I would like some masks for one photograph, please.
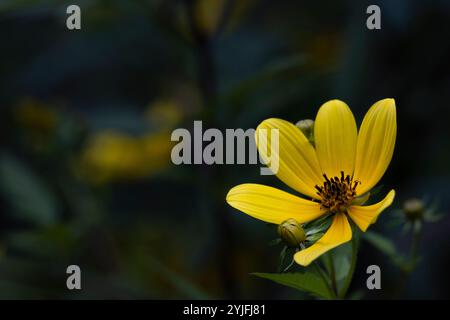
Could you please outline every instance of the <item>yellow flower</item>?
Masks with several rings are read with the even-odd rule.
[[[95,134],[91,137],[81,155],[79,171],[82,177],[95,184],[102,184],[113,181],[128,181],[149,176],[165,168],[170,162],[170,152],[173,144],[170,140],[170,132],[150,133],[139,137],[135,137],[122,132],[108,131],[103,131]]]
[[[279,169],[276,174],[278,178],[291,188],[313,200],[307,200],[272,187],[256,184],[243,184],[230,189],[226,199],[230,205],[253,217],[271,223],[279,224],[291,217],[300,223],[306,223],[327,214],[332,215],[332,223],[324,235],[315,243],[309,247],[296,253],[294,259],[298,264],[306,266],[322,254],[352,239],[352,232],[348,217],[364,232],[375,222],[379,214],[393,202],[395,191],[391,190],[383,200],[373,205],[361,206],[357,204],[357,197],[365,195],[376,185],[385,172],[392,158],[396,136],[396,108],[394,99],[384,99],[375,103],[366,114],[358,133],[354,117],[349,107],[343,101],[335,100],[327,102],[321,106],[316,117],[314,128],[315,148],[308,140],[298,127],[289,122],[279,119],[269,119],[262,122],[258,127],[255,134],[259,148],[258,131],[263,129],[270,134],[270,129],[279,129],[279,152],[276,158],[279,160]],[[271,139],[267,136],[267,147],[269,151]],[[260,149],[261,157],[267,155]]]

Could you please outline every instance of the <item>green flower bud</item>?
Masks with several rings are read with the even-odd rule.
[[[424,203],[419,199],[415,198],[411,198],[404,202],[403,209],[403,211],[407,218],[411,220],[421,219],[423,216],[425,210]]]
[[[296,125],[303,133],[308,139],[311,143],[314,143],[314,121],[310,119],[304,119],[306,120],[301,120],[296,123]]]
[[[290,218],[281,223],[278,227],[278,233],[281,238],[285,243],[288,247],[296,248],[300,247],[300,244],[305,241],[306,237],[305,231],[299,223],[294,219]]]

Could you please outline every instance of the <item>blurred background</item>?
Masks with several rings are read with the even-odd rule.
[[[424,223],[418,249],[422,256],[416,269],[404,278],[391,259],[367,242],[362,242],[352,291],[367,299],[414,298],[450,298],[450,253],[450,219],[447,214],[450,204],[450,108],[450,2],[442,0],[350,1],[188,0],[91,0],[77,1],[82,13],[82,30],[70,32],[66,27],[66,7],[76,1],[49,0],[0,1],[0,298],[133,298],[249,298],[280,299],[311,298],[295,291],[249,275],[253,272],[276,272],[279,249],[268,245],[277,236],[274,228],[230,208],[225,201],[226,192],[238,183],[255,182],[285,188],[274,176],[259,176],[259,165],[172,165],[170,133],[176,128],[192,128],[194,120],[203,120],[203,128],[254,128],[267,117],[280,117],[294,122],[314,117],[319,105],[334,97],[348,102],[359,124],[371,103],[390,96],[396,99],[398,115],[398,136],[394,157],[383,181],[382,195],[394,187],[398,195],[392,207],[384,213],[372,229],[390,239],[399,252],[408,252],[411,240],[402,223],[394,223],[395,211],[410,197],[438,203],[444,217],[437,223]],[[82,267],[82,291],[66,290],[66,267],[72,263]],[[382,271],[382,291],[365,290],[367,265],[378,264]],[[382,30],[366,29],[366,7],[371,4],[380,5]]]

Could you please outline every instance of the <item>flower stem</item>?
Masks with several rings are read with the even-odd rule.
[[[323,281],[325,283],[332,298],[334,299],[336,296],[327,278],[327,276],[317,262],[314,262],[313,265],[317,272],[319,274]]]
[[[216,215],[213,221],[217,238],[215,250],[219,252],[218,265],[225,296],[229,298],[233,298],[239,295],[239,289],[234,280],[234,275],[233,266],[231,262],[235,247],[232,234],[233,230],[227,209],[222,197],[223,192],[221,184],[217,181],[223,181],[226,170],[225,168],[221,170],[213,166],[206,167],[202,166],[197,169],[200,176],[198,181],[201,197],[205,197],[206,201],[207,210]],[[221,127],[216,118],[214,109],[217,98],[218,83],[212,36],[207,35],[201,30],[196,22],[195,7],[195,0],[184,0],[186,16],[192,38],[192,48],[196,63],[197,82],[204,106],[196,116],[200,118],[211,127]],[[220,194],[220,198],[215,199],[211,197],[211,193],[216,197]],[[226,22],[221,20],[220,25]],[[230,1],[226,1],[228,6]]]
[[[330,276],[332,289],[336,298],[338,295],[338,291],[337,287],[336,274],[333,256],[331,251],[327,255],[330,268]]]
[[[421,235],[421,229],[422,231],[421,225],[416,225],[422,222],[418,221],[414,221],[412,227],[412,235],[410,247],[410,251],[409,258],[405,266],[402,268],[400,276],[399,285],[396,287],[398,288],[394,294],[394,297],[399,298],[406,287],[408,280],[411,274],[417,266],[419,246]]]
[[[284,269],[283,270],[282,272],[287,272],[292,266],[293,264],[294,266],[295,261],[293,258],[292,260],[288,266]]]
[[[413,231],[411,243],[410,255],[411,271],[413,270],[416,265],[418,258],[418,252],[419,244],[421,236],[421,229],[423,229],[419,226],[416,225],[422,223],[419,221],[415,221],[413,227]]]
[[[351,245],[352,243],[352,252],[350,269],[343,286],[340,292],[339,293],[339,298],[344,299],[346,295],[350,285],[353,278],[354,273],[356,265],[357,255],[357,246],[358,248],[357,241],[355,233],[352,238]]]

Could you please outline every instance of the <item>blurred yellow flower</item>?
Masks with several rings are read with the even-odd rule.
[[[56,126],[58,121],[58,116],[55,110],[48,105],[33,99],[28,98],[22,101],[16,106],[14,110],[16,119],[21,126],[35,132],[38,132],[42,134],[46,134],[51,133]]]
[[[167,99],[157,100],[150,105],[145,115],[148,122],[159,129],[171,129],[174,127],[183,119],[184,113],[179,103],[175,99],[171,99]]]
[[[119,131],[107,130],[96,133],[89,137],[85,148],[82,152],[81,158],[77,169],[80,175],[95,184],[101,184],[113,181],[120,181],[133,180],[150,176],[161,171],[171,164],[170,155],[174,144],[171,140],[171,132],[183,119],[186,114],[185,106],[175,97],[168,97],[154,100],[142,114],[149,128],[149,132],[139,136],[135,136]]]
[[[225,1],[227,0],[196,0],[188,2],[189,7],[186,11],[186,6],[182,5],[176,12],[177,16],[175,20],[177,24],[179,32],[186,37],[192,36],[193,26],[197,35],[203,38],[211,38],[215,36],[220,32],[227,32],[239,25],[249,10],[257,1],[253,0]]]
[[[56,130],[59,119],[58,114],[54,108],[46,104],[31,98],[28,98],[21,101],[13,110],[15,119],[24,136],[30,144],[32,148],[41,151],[47,147]]]
[[[138,178],[145,177],[161,170],[170,163],[170,151],[172,147],[169,133],[148,134],[141,137],[134,137],[125,133],[110,131],[105,131],[93,135],[89,140],[86,148],[83,152],[81,158],[81,175],[93,183],[98,184],[109,182],[113,180],[132,180]]]
[[[207,0],[197,0],[194,5],[195,18],[198,28],[204,33],[210,36],[214,34],[218,27],[223,14],[225,1],[223,0],[213,0],[215,1]]]
[[[308,140],[299,128],[289,122],[279,119],[269,119],[262,122],[258,127],[255,135],[258,140],[258,130],[279,129],[279,169],[276,176],[291,188],[312,199],[307,200],[268,186],[256,184],[243,184],[230,189],[226,199],[230,205],[253,217],[271,223],[279,224],[291,217],[300,223],[308,222],[327,214],[332,215],[332,222],[328,230],[319,240],[309,247],[296,253],[294,259],[298,264],[306,266],[322,254],[352,239],[352,232],[348,217],[364,232],[375,222],[379,214],[393,202],[395,191],[391,190],[383,200],[373,205],[363,206],[357,204],[357,198],[366,194],[376,185],[385,172],[392,158],[396,137],[396,108],[394,99],[385,99],[375,103],[366,114],[358,134],[355,119],[349,107],[343,101],[333,100],[322,105],[317,114],[314,127],[315,148]],[[267,136],[267,146],[270,151],[271,138]],[[265,157],[265,153],[260,150],[260,154]],[[257,139],[258,149],[260,145]]]
[[[146,162],[144,165],[144,172],[146,176],[150,174],[161,170],[170,164],[171,164],[170,156],[172,148],[174,144],[171,140],[171,134],[168,132],[158,132],[160,133],[149,134],[145,135],[138,140],[142,149],[142,153],[144,158]]]

